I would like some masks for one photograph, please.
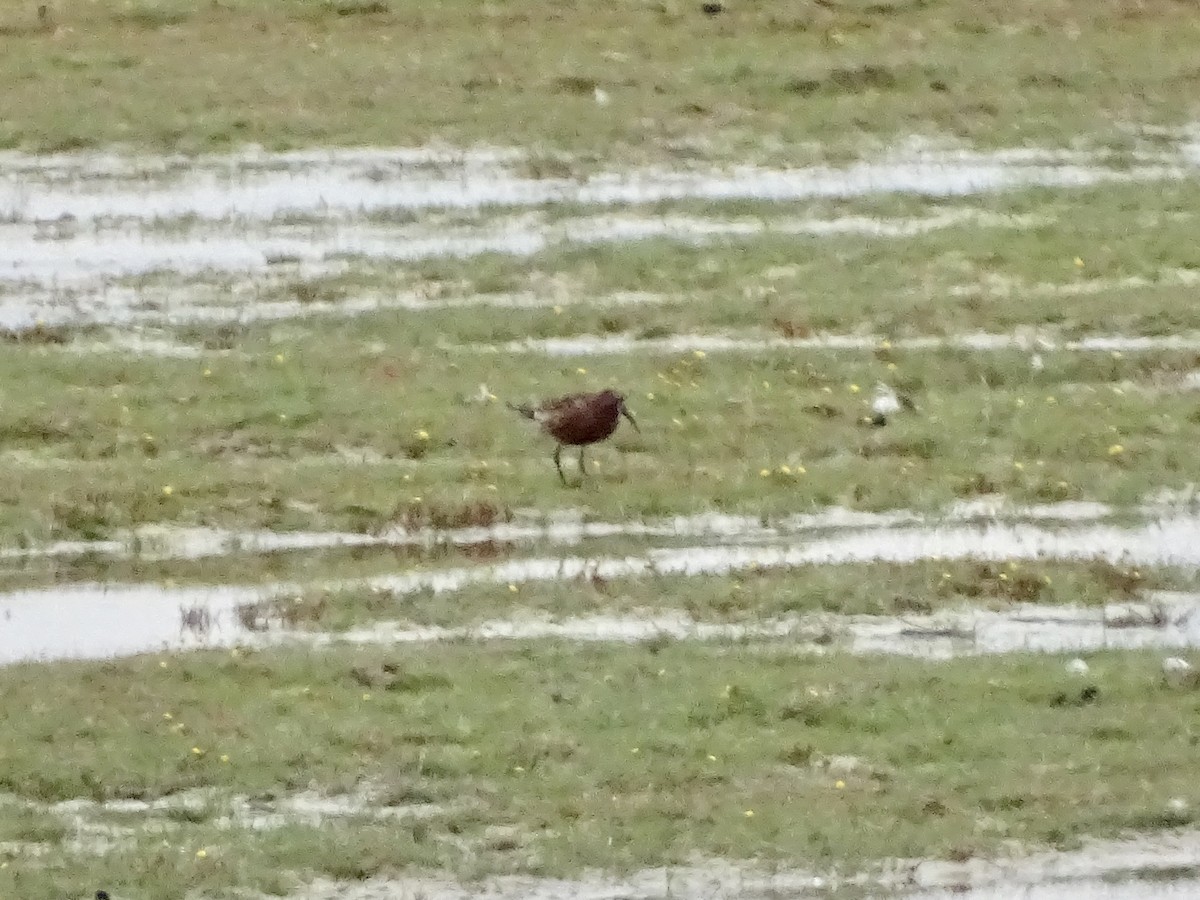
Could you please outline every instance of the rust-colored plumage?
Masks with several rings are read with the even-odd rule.
[[[561,453],[564,445],[580,446],[579,466],[581,477],[585,476],[584,451],[586,445],[605,440],[613,434],[621,416],[626,417],[634,428],[640,432],[635,419],[626,407],[624,397],[616,391],[608,389],[594,393],[579,393],[545,401],[538,405],[516,405],[509,403],[509,407],[527,418],[539,423],[543,430],[558,442],[553,457],[560,478],[565,485],[566,481],[561,465]]]

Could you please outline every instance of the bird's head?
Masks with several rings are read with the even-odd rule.
[[[614,405],[619,413],[627,419],[636,431],[640,434],[640,429],[634,417],[627,407],[625,401],[625,397],[620,393],[611,389],[607,389],[600,394],[606,401]]]

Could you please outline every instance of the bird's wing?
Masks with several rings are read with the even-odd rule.
[[[588,410],[592,395],[584,394],[573,394],[547,401],[541,404],[535,411],[535,419],[540,422],[566,417],[570,417]]]

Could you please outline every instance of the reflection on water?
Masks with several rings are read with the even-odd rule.
[[[623,557],[547,556],[315,584],[171,588],[148,585],[76,585],[18,592],[0,597],[0,662],[39,658],[118,656],[166,648],[179,649],[264,639],[242,626],[237,608],[312,590],[362,589],[394,595],[400,611],[403,597],[418,592],[451,593],[469,586],[568,581],[580,578],[693,577],[767,568],[784,569],[826,564],[881,562],[905,563],[931,559],[1068,560],[1102,559],[1129,566],[1200,567],[1200,516],[1180,512],[1128,527],[1091,521],[1063,522],[950,521],[939,524],[882,524],[831,531],[762,534],[756,543],[737,541],[655,549]],[[816,625],[845,634],[850,650],[938,656],[977,652],[1081,650],[1096,647],[1191,647],[1200,645],[1200,616],[1193,615],[1190,598],[1176,598],[1180,608],[1148,616],[1144,623],[1118,610],[1120,625],[1087,610],[1018,607],[1004,612],[978,611],[958,620],[941,617],[852,617]],[[636,640],[657,634],[705,638],[804,636],[814,623],[803,618],[737,626],[697,623],[669,614],[658,617],[605,617],[564,621],[499,620],[467,631],[435,628],[379,629],[346,635],[347,639],[390,642],[442,640],[453,637]],[[181,608],[184,621],[204,621],[204,629],[181,628]]]

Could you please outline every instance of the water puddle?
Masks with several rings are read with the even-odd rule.
[[[1083,187],[1108,182],[1136,182],[1186,178],[1200,168],[1200,142],[1191,136],[1179,138],[1172,149],[1128,155],[1122,161],[1110,152],[1021,148],[995,151],[943,150],[912,146],[844,165],[822,165],[777,169],[751,165],[682,168],[646,167],[574,177],[531,177],[524,163],[512,164],[520,151],[442,152],[434,164],[423,150],[332,151],[309,155],[261,153],[195,157],[183,166],[180,159],[79,154],[46,159],[11,153],[0,156],[0,220],[23,222],[198,219],[205,220],[268,220],[280,217],[354,218],[367,213],[577,204],[583,206],[645,204],[684,199],[790,201],[903,193],[935,197],[965,196],[1028,187]]]
[[[829,236],[859,234],[881,237],[905,237],[961,226],[1025,228],[1045,222],[1045,218],[993,214],[965,208],[921,218],[879,219],[853,216],[831,219],[725,219],[679,216],[612,216],[550,221],[541,215],[432,229],[426,225],[367,225],[356,223],[239,227],[219,229],[193,224],[154,229],[130,225],[47,238],[36,233],[35,226],[0,226],[5,258],[0,258],[0,282],[63,287],[168,272],[186,276],[269,271],[273,261],[306,264],[308,275],[336,273],[348,258],[406,262],[449,257],[463,258],[492,253],[526,257],[563,244],[615,243],[663,238],[694,244],[777,235]]]
[[[1107,505],[1079,500],[1031,506],[1013,505],[1000,495],[956,503],[934,515],[907,510],[868,513],[835,506],[814,512],[769,518],[712,513],[622,522],[588,521],[579,510],[563,510],[532,516],[519,514],[514,521],[482,526],[454,528],[408,528],[396,525],[377,533],[240,530],[160,524],[142,526],[114,539],[66,541],[22,547],[0,547],[0,559],[26,559],[95,555],[154,560],[195,559],[224,556],[357,547],[415,546],[423,548],[529,544],[576,545],[589,540],[619,537],[692,538],[717,537],[726,540],[765,540],[802,532],[851,528],[878,527],[908,523],[996,519],[1073,522],[1104,519],[1114,514]],[[1165,507],[1149,505],[1137,511],[1141,514],[1153,514]]]
[[[238,795],[229,796],[211,789],[192,789],[152,800],[123,799],[99,802],[87,797],[46,804],[11,795],[0,796],[0,807],[15,807],[58,817],[69,830],[71,836],[64,843],[71,852],[101,855],[134,843],[141,834],[177,832],[199,821],[224,829],[271,830],[293,825],[315,827],[344,820],[421,820],[464,810],[467,805],[426,803],[396,805],[380,802],[372,786],[366,785],[349,794],[323,794],[313,790],[287,794],[267,800]],[[14,855],[38,857],[54,850],[53,846],[29,840],[0,845]]]
[[[300,635],[265,631],[259,617],[244,612],[308,590],[365,590],[394,594],[400,609],[403,597],[418,592],[450,593],[472,585],[515,585],[586,578],[683,577],[844,563],[909,562],[932,559],[1029,560],[1104,560],[1128,566],[1200,567],[1200,515],[1176,511],[1156,521],[1130,526],[1096,523],[974,521],[850,528],[831,533],[780,535],[759,544],[731,543],[653,549],[643,555],[619,557],[541,557],[306,585],[171,587],[148,585],[75,585],[15,592],[0,597],[0,664],[32,659],[103,658],[145,652],[281,640],[417,642],[459,638],[639,640],[661,634],[703,638],[768,638],[804,632],[814,622],[791,620],[736,626],[699,624],[673,618],[605,618],[567,621],[503,620],[467,630],[383,627],[344,635]],[[1031,610],[1017,609],[1004,613],[974,612],[967,623],[914,617],[892,620],[871,617],[816,621],[816,628],[841,630],[850,636],[850,649],[936,656],[962,652],[1051,651],[1106,646],[1200,647],[1200,625],[1188,609],[1117,626],[1088,611],[1042,610],[1033,620]]]
[[[632,334],[590,335],[556,338],[516,340],[500,344],[442,344],[445,350],[485,354],[536,354],[555,357],[574,357],[639,354],[664,355],[686,353],[698,350],[708,353],[751,353],[775,350],[875,350],[885,341],[898,350],[927,350],[954,349],[982,352],[1039,349],[1072,352],[1146,352],[1180,350],[1200,350],[1200,333],[1142,336],[1114,334],[1090,335],[1074,339],[1059,339],[1035,328],[1024,328],[1007,334],[980,332],[940,336],[934,335],[891,338],[872,334],[825,334],[791,338],[759,332],[740,334],[686,334],[642,339]]]
[[[80,154],[42,158],[0,153],[0,310],[0,327],[23,329],[40,319],[48,323],[135,321],[139,305],[112,288],[119,279],[172,275],[186,296],[190,285],[221,275],[264,276],[296,271],[302,277],[341,274],[353,258],[402,262],[493,253],[528,256],[557,246],[664,238],[697,244],[754,239],[767,235],[904,237],[952,227],[1026,228],[1045,220],[956,207],[918,218],[709,217],[677,214],[656,215],[630,208],[669,201],[760,201],[781,203],[902,193],[931,197],[963,197],[1032,186],[1074,188],[1102,183],[1191,178],[1200,172],[1200,139],[1184,134],[1172,149],[1116,158],[1112,153],[1028,148],[996,151],[932,149],[915,145],[843,165],[770,168],[762,166],[639,168],[568,177],[532,177],[527,156],[516,150],[370,150],[293,154],[246,153],[193,159]],[[377,297],[322,306],[280,304],[260,316],[273,319],[322,313],[352,315],[387,306]],[[615,208],[610,213],[559,218],[545,210],[555,206]],[[173,322],[231,315],[220,308],[193,312],[179,300]]]
[[[417,297],[359,296],[335,302],[263,301],[254,296],[238,306],[204,304],[203,281],[235,275],[277,278],[283,272],[300,272],[304,278],[341,275],[349,259],[401,262],[450,257],[465,258],[488,253],[528,256],[556,246],[623,242],[662,238],[698,245],[718,241],[748,240],[768,235],[830,236],[850,233],[899,238],[951,227],[1024,228],[1043,220],[963,209],[945,211],[925,218],[749,219],[730,220],[677,216],[638,217],[630,215],[548,221],[542,216],[436,229],[424,225],[390,226],[349,223],[301,228],[293,225],[213,228],[192,223],[150,232],[130,225],[47,239],[36,234],[36,226],[0,226],[0,295],[0,327],[20,329],[40,320],[47,324],[127,324],[298,318],[318,314],[358,315],[384,309],[424,310],[486,304],[485,294],[473,302],[435,301]],[[150,275],[160,278],[169,273],[175,276],[169,288],[118,288],[113,282]],[[489,305],[507,306],[500,297]]]
[[[1200,832],[1184,830],[1105,841],[1085,839],[1082,849],[1064,852],[1036,851],[1021,856],[971,860],[962,863],[909,859],[888,860],[866,871],[810,871],[717,859],[682,866],[647,869],[624,875],[589,874],[577,879],[556,879],[527,876],[501,876],[470,884],[448,877],[416,876],[398,879],[372,879],[353,883],[319,880],[307,886],[292,900],[382,900],[416,895],[430,900],[561,900],[786,900],[794,898],[835,896],[842,889],[851,896],[906,897],[916,900],[993,900],[1018,898],[1102,900],[1194,897],[1200,882],[1192,873],[1200,861]]]
[[[1161,594],[1146,602],[1112,604],[1103,609],[1023,605],[1000,611],[967,608],[928,615],[890,616],[847,616],[824,614],[785,617],[750,623],[704,623],[678,610],[619,616],[592,616],[555,620],[534,616],[496,620],[469,627],[410,627],[388,623],[332,635],[277,635],[278,639],[301,639],[319,645],[338,642],[369,645],[419,644],[449,641],[558,640],[610,643],[635,643],[663,639],[744,643],[787,640],[809,652],[824,652],[831,646],[851,653],[897,655],[931,659],[1019,652],[1065,653],[1115,649],[1186,649],[1200,646],[1200,597],[1189,594]]]
[[[1089,278],[1063,283],[1042,282],[1030,283],[1021,280],[989,273],[979,283],[957,285],[950,288],[948,294],[958,298],[981,296],[1000,298],[1019,296],[1040,298],[1059,297],[1088,296],[1110,292],[1200,285],[1200,270],[1173,268],[1158,271],[1150,275],[1136,275],[1117,278]]]
[[[95,293],[71,289],[27,289],[5,297],[0,294],[0,327],[16,330],[38,321],[43,325],[164,326],[191,324],[245,324],[326,316],[349,317],[393,310],[418,313],[462,309],[543,309],[584,305],[594,308],[659,305],[678,301],[668,295],[629,291],[593,296],[573,294],[485,293],[433,298],[417,292],[386,294],[365,293],[339,300],[263,300],[259,295],[268,286],[261,280],[216,286],[195,282],[139,288],[108,286]],[[183,348],[187,355],[200,354],[200,348],[184,347],[163,336],[156,337],[136,332],[117,332],[104,341],[70,343],[66,349],[83,352],[108,351],[155,355],[172,355],[172,348]]]

